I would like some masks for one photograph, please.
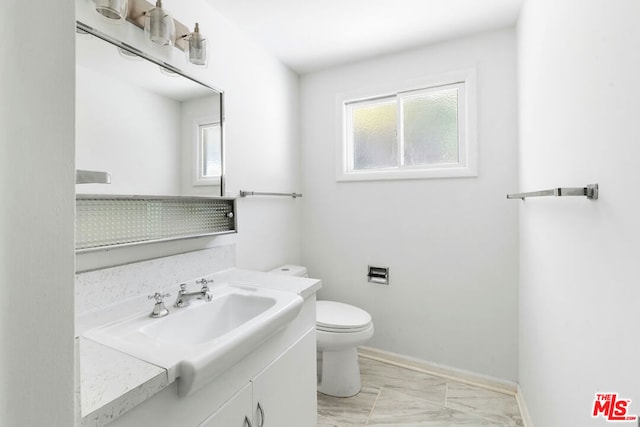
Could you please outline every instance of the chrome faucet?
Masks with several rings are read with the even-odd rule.
[[[204,278],[196,281],[197,284],[201,284],[201,290],[196,292],[187,292],[186,287],[188,286],[184,283],[180,285],[180,291],[178,292],[178,296],[175,302],[174,306],[180,308],[188,307],[193,299],[203,299],[208,302],[212,300],[212,295],[209,288],[209,283],[213,283],[213,280],[208,280]]]
[[[148,298],[151,299],[155,299],[155,304],[153,310],[149,315],[149,317],[154,318],[158,318],[167,316],[170,313],[164,304],[163,299],[171,295],[168,293],[161,293],[157,292],[153,295],[149,295]]]

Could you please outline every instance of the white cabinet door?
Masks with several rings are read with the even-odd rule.
[[[317,417],[316,342],[315,329],[312,329],[292,347],[268,366],[253,379],[253,427],[315,427],[317,423]]]
[[[250,383],[244,387],[219,409],[198,426],[200,427],[252,427],[251,415],[252,401],[252,384]]]

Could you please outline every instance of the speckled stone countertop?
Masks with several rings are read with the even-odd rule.
[[[82,421],[80,425],[90,427],[102,426],[142,402],[169,385],[166,370],[92,341],[81,337],[79,341],[80,367],[80,402]]]

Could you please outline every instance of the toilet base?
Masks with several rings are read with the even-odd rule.
[[[358,359],[357,347],[352,347],[338,351],[322,351],[321,369],[319,369],[320,377],[318,385],[318,391],[324,394],[336,397],[351,397],[357,395],[361,389],[361,380]]]

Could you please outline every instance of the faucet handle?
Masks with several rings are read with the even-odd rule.
[[[195,281],[196,284],[200,284],[202,286],[202,290],[208,290],[208,286],[210,283],[214,283],[214,280],[212,279],[207,279],[203,278]]]
[[[202,286],[200,291],[202,295],[197,298],[202,299],[203,299],[207,301],[208,302],[212,300],[212,294],[210,291],[208,284],[214,282],[213,278],[208,280],[204,278],[201,279],[196,281],[197,284],[201,284],[201,286]]]
[[[156,303],[162,303],[164,298],[167,297],[171,296],[170,295],[169,293],[162,293],[156,292],[156,293],[152,295],[148,295],[148,299],[155,299],[156,301]]]
[[[180,286],[180,290],[179,293],[182,294],[186,293],[187,291],[187,285],[186,283],[182,283],[178,286]]]

